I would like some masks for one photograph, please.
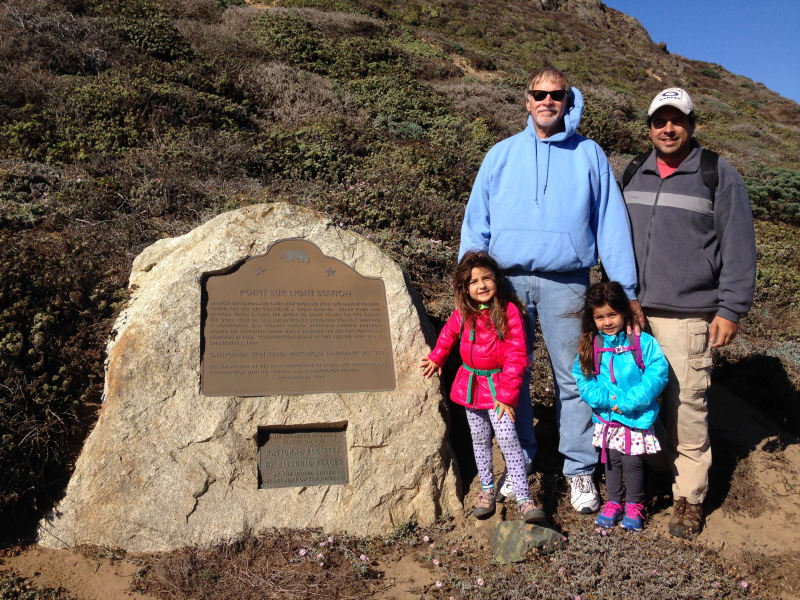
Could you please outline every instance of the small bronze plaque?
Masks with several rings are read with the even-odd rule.
[[[304,240],[292,239],[274,243],[265,255],[249,258],[225,270],[204,274],[202,280],[201,337],[201,392],[207,396],[256,396],[337,392],[387,391],[395,388],[394,365],[384,284],[381,279],[362,276],[343,262],[324,255],[317,246]]]
[[[273,488],[349,484],[349,478],[346,433],[346,424],[322,428],[289,426],[261,427],[258,433],[258,459],[259,489]]]

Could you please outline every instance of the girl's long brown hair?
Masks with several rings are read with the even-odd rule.
[[[633,324],[633,312],[629,301],[621,285],[615,281],[607,281],[591,285],[587,290],[584,305],[580,313],[581,319],[581,335],[578,348],[579,360],[583,374],[588,377],[594,377],[594,338],[597,333],[593,312],[594,309],[608,304],[618,313],[622,315],[626,325]]]
[[[462,317],[462,323],[468,323],[476,319],[480,311],[478,303],[469,296],[469,285],[472,278],[472,269],[476,267],[486,268],[494,274],[497,291],[489,305],[490,315],[499,332],[505,337],[508,329],[506,307],[509,302],[513,302],[520,311],[522,315],[527,314],[525,308],[516,295],[495,260],[486,251],[469,251],[463,256],[456,269],[453,279],[453,287],[455,304]]]

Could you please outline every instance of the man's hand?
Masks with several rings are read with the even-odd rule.
[[[736,334],[738,326],[737,323],[717,315],[714,318],[711,323],[709,332],[710,336],[710,340],[712,343],[712,347],[723,347],[727,345],[732,341]]]
[[[632,310],[634,322],[633,325],[633,331],[635,331],[637,335],[641,335],[641,331],[644,330],[646,322],[639,300],[634,300],[629,302]],[[628,325],[627,332],[628,334],[632,333],[631,327]]]
[[[423,375],[425,378],[429,378],[435,373],[439,376],[441,376],[442,368],[428,358],[426,357],[421,360],[420,368],[424,369],[423,370]]]
[[[514,408],[510,406],[495,400],[495,407],[494,407],[497,417],[498,423],[502,418],[503,414],[507,414],[513,423],[515,420],[515,412]]]

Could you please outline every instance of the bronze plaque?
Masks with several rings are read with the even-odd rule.
[[[389,391],[395,388],[394,365],[384,284],[382,279],[362,276],[343,262],[324,255],[316,245],[304,240],[293,239],[275,242],[264,255],[248,258],[225,270],[204,274],[202,278],[201,339],[201,392],[207,396],[258,396],[331,392]]]
[[[349,478],[346,433],[346,424],[323,428],[290,426],[261,427],[258,433],[258,461],[259,489],[271,488],[349,484]]]

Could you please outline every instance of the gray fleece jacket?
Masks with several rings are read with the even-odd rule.
[[[700,147],[693,141],[694,148],[675,173],[662,180],[657,169],[655,150],[644,162],[624,190],[624,197],[630,218],[639,284],[638,297],[642,306],[679,312],[710,312],[735,322],[750,309],[754,292],[756,251],[752,214],[748,195],[742,178],[728,162],[720,157],[718,165],[719,180],[713,204],[700,172]]]

